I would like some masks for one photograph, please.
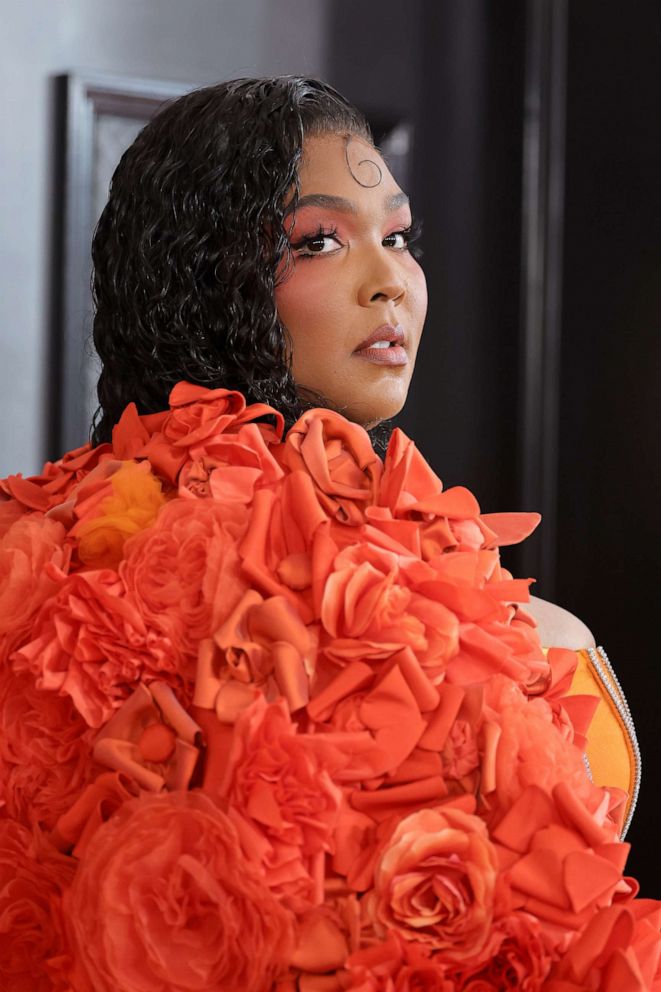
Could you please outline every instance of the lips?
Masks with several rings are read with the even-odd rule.
[[[404,329],[399,325],[395,326],[386,324],[379,327],[355,349],[354,355],[373,364],[392,366],[404,366],[408,364],[409,358],[404,344],[405,340]]]

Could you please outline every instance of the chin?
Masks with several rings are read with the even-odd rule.
[[[368,404],[364,403],[358,403],[346,405],[343,411],[344,416],[369,430],[384,421],[391,419],[401,412],[406,402],[406,395],[395,400],[393,397],[392,402],[384,403],[382,398],[381,403]]]

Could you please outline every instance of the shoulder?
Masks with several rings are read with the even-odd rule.
[[[576,650],[589,647],[595,647],[596,643],[593,635],[585,623],[568,611],[554,604],[531,595],[530,602],[524,605],[524,609],[536,619],[542,645],[546,647],[561,647]]]

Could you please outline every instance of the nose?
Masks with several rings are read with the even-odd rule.
[[[359,305],[366,307],[372,306],[376,303],[392,302],[396,305],[402,302],[406,294],[406,284],[396,258],[388,254],[388,250],[380,246],[366,263],[364,275],[359,288],[358,297]]]

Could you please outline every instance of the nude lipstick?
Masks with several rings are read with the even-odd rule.
[[[374,330],[364,341],[360,343],[354,351],[354,355],[376,364],[392,366],[400,366],[408,364],[409,359],[404,345],[405,335],[401,325],[394,326],[389,324],[384,324]]]

